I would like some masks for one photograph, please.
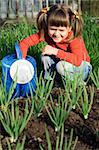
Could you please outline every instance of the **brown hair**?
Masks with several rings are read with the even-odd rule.
[[[72,38],[74,38],[80,36],[82,34],[83,24],[83,20],[80,14],[76,11],[74,11],[68,6],[60,4],[57,4],[53,5],[49,8],[48,9],[46,8],[42,9],[39,13],[37,17],[37,25],[40,32],[43,33],[45,39],[47,38],[45,38],[48,33],[48,28],[49,24],[51,26],[63,26],[68,27],[66,26],[72,27],[73,34]]]

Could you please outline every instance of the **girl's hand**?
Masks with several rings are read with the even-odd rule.
[[[53,47],[49,45],[46,45],[43,50],[42,55],[57,55],[58,51],[58,49]]]

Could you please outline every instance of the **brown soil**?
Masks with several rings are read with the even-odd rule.
[[[94,98],[94,102],[91,111],[87,120],[85,120],[79,110],[77,108],[74,112],[73,109],[70,114],[68,119],[65,121],[65,137],[68,133],[70,135],[70,131],[72,127],[74,132],[74,137],[78,136],[78,140],[76,145],[75,150],[98,150],[99,148],[99,90],[95,90]],[[25,129],[20,136],[20,140],[22,139],[24,135],[26,135],[25,148],[25,150],[37,150],[41,149],[39,147],[40,143],[42,146],[43,144],[44,150],[48,150],[47,139],[46,141],[45,130],[45,125],[47,125],[47,126],[51,140],[53,150],[55,150],[56,134],[53,125],[50,120],[45,110],[44,109],[42,114],[39,118],[35,118],[33,115],[31,118]],[[0,130],[1,136],[0,135],[2,145],[4,150],[7,150],[7,145],[5,139],[8,135],[7,134],[4,130],[2,126],[0,126]],[[57,96],[57,94],[59,90],[59,88],[54,88],[52,92],[52,94],[55,96],[53,97]],[[21,107],[21,109],[23,104],[21,100],[20,105]],[[68,131],[67,133],[66,129],[68,129]],[[14,148],[13,148],[14,150],[16,149]]]

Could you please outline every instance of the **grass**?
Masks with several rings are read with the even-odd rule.
[[[83,36],[85,43],[86,49],[87,49],[91,59],[91,63],[93,67],[93,69],[97,70],[99,65],[99,39],[98,41],[99,37],[99,33],[98,35],[99,31],[99,24],[97,24],[94,20],[93,22],[91,16],[88,16],[88,14],[85,14],[84,17],[84,25]]]
[[[91,74],[91,78],[93,82],[97,89],[98,91],[99,89],[99,67],[98,69],[93,71]]]

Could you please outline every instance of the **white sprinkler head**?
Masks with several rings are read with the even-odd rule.
[[[34,68],[32,64],[27,60],[23,59],[19,59],[21,60],[17,60],[11,65],[10,70],[10,75],[12,79],[16,82],[20,84],[25,84],[32,80],[32,79],[34,75]]]

